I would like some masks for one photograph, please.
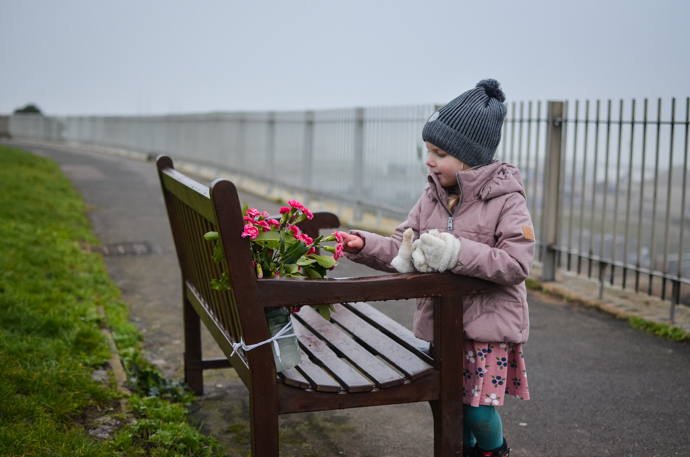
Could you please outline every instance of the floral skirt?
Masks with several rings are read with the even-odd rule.
[[[490,405],[498,406],[503,404],[506,395],[512,395],[520,399],[529,400],[529,393],[522,344],[500,343],[483,343],[465,339],[463,343],[463,348],[465,357],[463,379],[463,403],[471,406]]]

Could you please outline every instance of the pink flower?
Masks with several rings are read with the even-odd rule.
[[[251,224],[248,224],[244,226],[244,230],[241,235],[241,236],[245,238],[248,237],[252,240],[254,240],[259,234],[259,232],[258,228]]]
[[[251,208],[246,211],[246,213],[247,215],[253,218],[261,215],[261,214],[257,209]]]
[[[294,225],[290,226],[289,227],[289,228],[292,232],[295,237],[295,238],[300,239],[300,232],[298,227]]]
[[[307,255],[315,254],[316,250],[316,248],[315,247],[311,247],[307,253]]]
[[[342,244],[337,244],[335,247],[335,251],[333,256],[334,260],[336,260],[342,257],[343,257],[343,248]]]
[[[269,217],[269,213],[265,211],[260,215],[264,218],[268,218]]]
[[[243,220],[245,223],[249,223],[254,222],[254,220],[253,218],[249,216],[245,216],[243,219]]]
[[[294,208],[302,212],[306,215],[308,219],[312,219],[313,217],[313,213],[307,208],[299,202],[295,200],[291,200],[287,203]]]
[[[305,209],[303,205],[299,202],[295,200],[291,200],[287,202],[289,203],[288,204],[294,208],[302,211]]]
[[[343,239],[342,236],[339,231],[334,231],[332,235],[333,235],[338,243],[342,243]]]
[[[256,224],[262,227],[265,231],[269,231],[271,230],[271,226],[264,220],[260,220],[262,221],[257,221]]]
[[[291,208],[287,207],[281,207],[279,211],[280,214],[285,214],[290,212],[291,210]]]
[[[276,227],[280,227],[280,222],[274,219],[268,219],[267,222],[269,224]]]
[[[312,245],[313,243],[313,239],[307,235],[303,233],[298,234],[300,235],[296,235],[296,238],[303,241],[306,245]]]

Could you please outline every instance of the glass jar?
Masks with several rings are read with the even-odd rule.
[[[275,343],[271,342],[277,373],[281,372],[298,365],[301,361],[301,354],[296,335],[293,328],[291,328],[283,333],[282,337],[276,340],[278,347],[278,351],[276,351]],[[286,307],[278,308],[266,309],[265,314],[266,320],[271,337],[277,335],[290,321],[292,315]]]

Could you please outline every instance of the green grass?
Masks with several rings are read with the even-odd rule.
[[[642,330],[646,332],[672,341],[685,342],[690,342],[690,333],[686,332],[683,328],[664,324],[657,323],[643,319],[643,318],[633,316],[628,319],[629,324],[634,328]]]
[[[108,275],[102,257],[91,252],[91,246],[99,244],[85,215],[86,208],[81,198],[53,161],[0,145],[0,455],[53,455],[76,456],[149,455],[215,455],[219,450],[216,440],[203,436],[187,422],[184,403],[192,398],[179,384],[165,380],[141,355],[141,336],[129,322],[127,306],[120,301],[120,291]],[[130,397],[127,415],[137,421],[121,421],[124,425],[107,441],[88,435],[89,420],[107,414],[116,416],[119,393],[113,381],[106,385],[92,380],[93,370],[106,368],[111,353],[103,330],[107,326],[126,361],[130,383],[142,393]],[[98,312],[104,310],[105,318]]]

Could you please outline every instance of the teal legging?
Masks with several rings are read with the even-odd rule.
[[[499,448],[503,443],[503,437],[502,422],[500,416],[494,406],[482,406],[474,407],[464,404],[463,409],[464,420],[463,427],[463,446],[469,448],[474,447],[475,443],[475,439],[481,449],[486,450],[493,450]]]

